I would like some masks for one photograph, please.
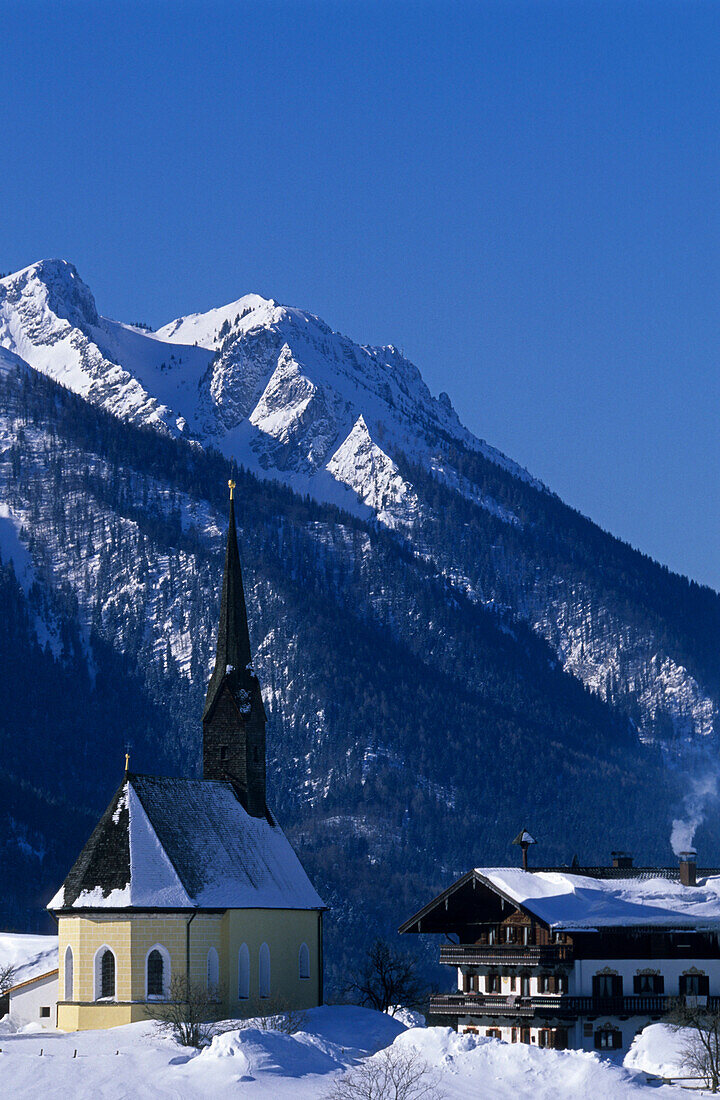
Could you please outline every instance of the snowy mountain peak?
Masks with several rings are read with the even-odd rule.
[[[273,300],[251,293],[223,306],[204,313],[197,313],[181,317],[158,329],[155,334],[158,339],[174,343],[190,344],[217,351],[229,335],[237,335],[254,327],[277,323],[287,310]]]
[[[216,309],[179,318],[152,333],[99,316],[91,293],[71,263],[61,260],[44,260],[0,281],[0,345],[87,399],[124,418],[211,444],[263,476],[278,477],[315,498],[355,507],[347,486],[389,523],[388,487],[399,475],[398,461],[401,453],[429,467],[462,491],[462,480],[437,458],[449,443],[480,453],[527,481],[527,473],[475,437],[461,423],[447,396],[433,398],[418,369],[394,346],[361,346],[334,330],[317,316],[252,293]],[[355,445],[360,424],[372,446],[355,447],[365,457],[351,479],[347,476],[348,439]],[[344,443],[345,462],[338,464],[337,454]],[[389,497],[406,509],[394,490]],[[359,484],[362,469],[370,481]],[[379,469],[386,471],[376,484]]]
[[[96,325],[99,320],[94,298],[89,288],[82,280],[73,264],[61,259],[45,259],[0,280],[0,295],[21,304],[23,300],[30,301],[34,299],[58,317],[66,320],[72,325]]]

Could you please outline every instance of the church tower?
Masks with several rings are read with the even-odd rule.
[[[215,664],[209,685],[203,716],[203,779],[231,781],[245,809],[253,817],[263,817],[266,813],[266,743],[265,734],[266,718],[259,682],[253,670],[245,600],[238,548],[234,508],[234,483],[231,479],[229,522]]]

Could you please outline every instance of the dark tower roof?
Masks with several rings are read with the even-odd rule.
[[[253,679],[251,669],[252,661],[246,608],[237,538],[233,497],[231,493],[228,531],[215,664],[209,684],[203,716],[207,718],[213,710],[226,675],[230,677],[235,692],[242,691],[251,692]]]

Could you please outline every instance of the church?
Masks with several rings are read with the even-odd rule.
[[[135,774],[126,768],[122,783],[48,908],[58,922],[59,956],[58,1028],[65,1031],[116,1026],[148,1018],[169,995],[174,977],[217,998],[221,1016],[254,1015],[263,1010],[312,1007],[323,1002],[323,905],[266,802],[265,713],[260,685],[253,668],[236,529],[231,480],[229,522],[216,656],[203,714],[203,779],[174,778]]]

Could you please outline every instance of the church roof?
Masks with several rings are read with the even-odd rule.
[[[249,712],[253,697],[257,693],[256,680],[252,671],[252,661],[246,608],[235,521],[234,501],[231,495],[228,531],[215,664],[208,688],[203,718],[207,718],[212,712],[226,680],[241,712]]]
[[[57,894],[48,905],[48,909],[221,908],[320,909],[324,906],[280,827],[269,819],[250,816],[239,801],[231,783],[225,781],[166,778],[128,774],[121,785]]]

